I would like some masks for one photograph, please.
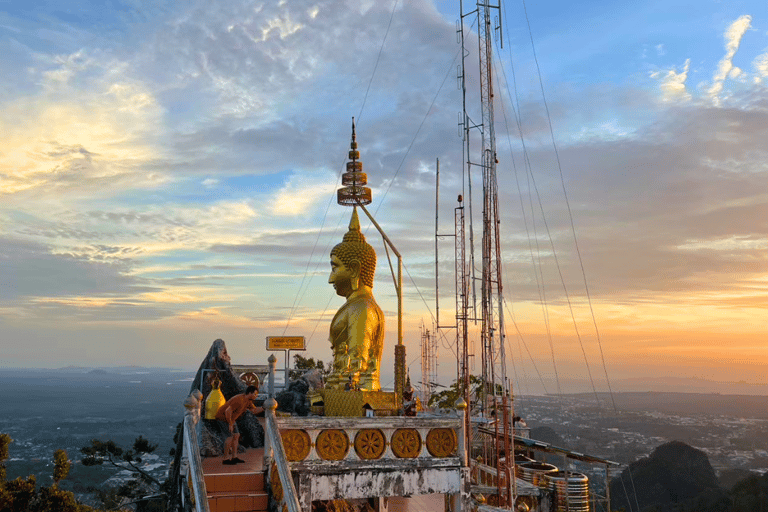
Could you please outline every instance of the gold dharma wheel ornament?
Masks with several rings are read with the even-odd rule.
[[[450,428],[434,428],[428,433],[426,441],[427,448],[430,454],[435,457],[441,458],[450,456],[454,454],[458,446],[458,440],[455,431]]]
[[[260,383],[258,376],[253,372],[247,372],[240,375],[240,380],[249,386],[252,385],[259,389]]]
[[[379,459],[383,455],[386,448],[386,440],[382,431],[378,429],[361,429],[356,435],[354,444],[357,455],[362,459],[370,460],[375,459]]]
[[[297,462],[305,459],[309,454],[311,446],[311,441],[309,436],[305,431],[297,429],[287,429],[280,432],[285,451],[286,457],[289,462]]]
[[[346,165],[346,171],[342,176],[342,183],[343,187],[337,190],[337,204],[345,206],[367,205],[372,202],[372,196],[371,189],[367,186],[367,175],[362,172],[363,167],[361,161],[358,161],[360,154],[357,148],[354,117],[352,123],[352,140],[350,146],[349,157],[350,161]]]
[[[325,460],[340,460],[345,457],[349,449],[349,439],[345,431],[340,429],[328,429],[320,432],[317,437],[316,442],[316,450],[319,456]]]
[[[407,428],[396,430],[391,439],[391,448],[393,453],[400,458],[415,458],[421,453],[422,445],[420,433],[415,429]]]

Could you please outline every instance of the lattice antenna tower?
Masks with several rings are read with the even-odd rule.
[[[484,386],[480,406],[482,415],[489,419],[500,420],[507,417],[506,409],[508,400],[506,367],[504,318],[503,311],[503,290],[498,206],[497,163],[494,116],[493,59],[493,35],[494,29],[491,13],[493,8],[501,18],[500,0],[497,5],[491,5],[491,0],[477,0],[475,10],[465,14],[462,0],[460,0],[461,15],[459,28],[462,47],[462,63],[460,69],[460,77],[464,100],[463,116],[459,119],[464,131],[464,147],[466,162],[466,175],[469,186],[470,226],[470,268],[474,273],[474,238],[472,228],[472,175],[475,167],[479,167],[482,178],[482,195],[481,288],[481,316],[482,380]],[[479,124],[472,122],[467,112],[466,89],[466,58],[468,54],[464,34],[464,17],[477,14],[477,26],[481,119]],[[501,452],[508,449],[509,421],[495,421],[495,440],[491,455],[497,460]],[[476,130],[480,133],[480,160],[473,160],[470,144],[471,134]],[[468,354],[461,354],[462,359],[459,366],[465,368],[465,399],[469,399],[468,372]],[[512,500],[511,489],[507,488],[505,493],[508,500]],[[498,495],[503,495],[501,487]]]
[[[473,274],[470,279],[473,287],[475,281],[479,280],[481,285],[480,309],[482,358],[482,377],[487,386],[481,405],[482,414],[488,417],[496,406],[496,400],[487,398],[496,394],[499,387],[503,395],[506,385],[506,371],[504,337],[503,292],[498,203],[498,191],[496,170],[498,162],[496,148],[493,97],[493,26],[491,9],[500,11],[500,6],[478,0],[474,10],[464,13],[462,0],[460,4],[461,14],[459,32],[462,49],[462,63],[459,69],[459,79],[463,94],[463,112],[459,123],[463,129],[466,182],[468,186],[469,220],[469,270]],[[464,17],[477,14],[481,120],[480,124],[472,121],[468,113],[466,87],[466,58],[469,54],[465,40]],[[481,169],[483,197],[481,251],[482,273],[479,279],[474,276],[474,238],[472,226],[472,176],[476,168]],[[480,159],[473,158],[472,135],[476,131],[480,139]],[[470,305],[467,310],[467,317],[477,319],[477,315],[470,315]],[[468,361],[463,361],[458,366],[468,368]]]
[[[422,381],[421,385],[422,401],[425,405],[429,400],[435,390],[437,379],[437,357],[438,351],[437,332],[434,327],[430,330],[426,325],[422,324],[421,333],[421,371]]]

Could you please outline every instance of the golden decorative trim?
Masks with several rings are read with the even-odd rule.
[[[434,428],[436,429],[431,429],[427,436],[426,442],[427,448],[430,454],[435,457],[441,458],[450,456],[454,454],[458,446],[458,442],[456,434],[454,430],[450,428]]]
[[[270,473],[270,481],[271,491],[274,498],[278,503],[282,500],[283,496],[283,491],[278,472],[276,464],[273,462],[271,466]]]
[[[382,431],[378,429],[361,429],[356,435],[354,444],[356,453],[360,458],[369,460],[374,459],[379,459],[383,455],[386,448],[386,440]]]
[[[307,457],[310,451],[311,445],[311,441],[309,436],[305,431],[297,429],[282,430],[280,433],[284,447],[287,460],[291,462],[301,461]]]
[[[404,428],[395,430],[390,442],[393,453],[400,458],[412,458],[416,457],[421,453],[422,445],[420,434],[416,429],[408,428]]]
[[[396,400],[396,396],[393,392],[371,391],[350,391],[330,389],[323,389],[322,394],[324,405],[325,416],[355,417],[364,417],[363,406],[367,404],[373,408],[376,416],[387,416],[396,415],[397,411]]]
[[[325,460],[340,460],[345,457],[349,449],[349,439],[345,431],[340,429],[328,429],[320,432],[316,439],[316,450],[319,456]]]

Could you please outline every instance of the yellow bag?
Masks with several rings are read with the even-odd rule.
[[[221,407],[225,405],[226,400],[223,394],[220,390],[218,386],[217,386],[212,389],[207,398],[205,404],[205,419],[210,420],[215,419],[216,414]]]

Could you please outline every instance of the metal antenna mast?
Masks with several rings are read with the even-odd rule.
[[[500,221],[498,209],[497,162],[494,116],[493,59],[493,30],[491,9],[497,10],[501,17],[500,0],[497,5],[491,5],[489,0],[477,0],[475,11],[465,14],[460,0],[461,22],[462,65],[460,75],[464,101],[463,117],[460,122],[463,126],[467,161],[467,177],[469,182],[470,216],[472,199],[471,182],[473,166],[480,167],[482,178],[483,209],[482,214],[482,243],[481,247],[482,263],[481,292],[482,391],[481,408],[483,417],[495,422],[495,436],[493,454],[500,472],[509,468],[502,469],[499,461],[502,451],[511,465],[514,458],[503,441],[509,434],[506,409],[508,398],[506,368],[502,273],[500,237]],[[481,113],[481,120],[479,124],[470,123],[466,102],[466,77],[465,58],[467,54],[464,37],[464,16],[477,13],[479,74]],[[473,129],[479,129],[481,149],[480,162],[472,162],[470,148],[470,134]],[[513,497],[508,485],[502,492],[501,485],[502,477],[498,474],[499,496],[505,496],[508,504],[512,503]],[[467,368],[467,356],[462,355],[461,367]],[[507,471],[506,482],[510,483],[510,475]],[[469,242],[473,252],[473,241]]]
[[[421,340],[421,369],[422,381],[421,385],[422,397],[422,403],[427,404],[434,390],[437,379],[437,354],[438,350],[437,339],[437,332],[433,324],[433,330],[428,329],[426,325],[422,323]]]

